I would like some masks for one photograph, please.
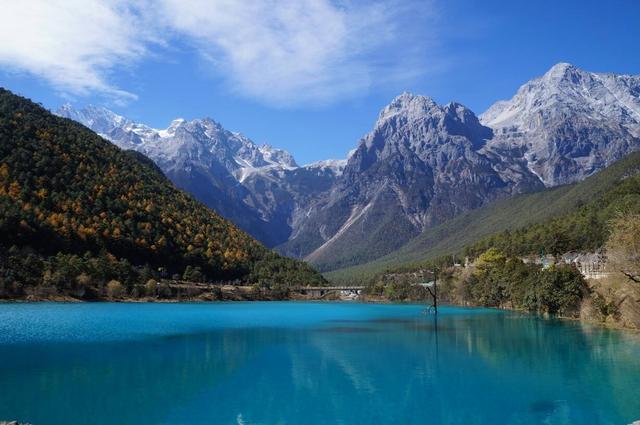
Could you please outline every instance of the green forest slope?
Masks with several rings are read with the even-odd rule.
[[[304,263],[277,255],[185,193],[176,189],[151,161],[141,155],[121,150],[78,123],[58,117],[30,101],[0,88],[0,295],[7,297],[20,296],[32,287],[41,285],[57,287],[61,292],[78,290],[77,285],[89,286],[99,291],[107,280],[118,279],[128,289],[151,275],[178,275],[195,280],[238,281],[267,285],[284,284],[323,284],[323,278]]]

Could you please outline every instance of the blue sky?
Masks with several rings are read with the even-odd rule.
[[[373,125],[379,110],[403,90],[428,95],[443,104],[453,99],[480,113],[496,100],[511,97],[522,83],[542,74],[556,62],[568,62],[590,71],[640,74],[640,1],[502,1],[440,0],[408,1],[256,0],[252,2],[225,0],[26,0],[5,5],[0,20],[0,85],[54,109],[68,101],[79,106],[90,103],[102,105],[131,118],[164,129],[173,118],[212,117],[231,130],[240,131],[258,143],[267,143],[289,150],[301,164],[321,159],[343,157]]]

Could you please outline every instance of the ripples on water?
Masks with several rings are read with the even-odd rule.
[[[640,418],[640,336],[634,333],[607,330],[572,322],[549,321],[519,314],[488,310],[442,309],[437,322],[419,306],[306,303],[159,304],[0,304],[0,419],[18,419],[38,425],[53,424],[333,424],[441,423],[446,424],[624,424]]]

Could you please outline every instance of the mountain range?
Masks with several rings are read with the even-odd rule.
[[[323,270],[332,270],[373,260],[396,250],[421,233],[458,215],[510,196],[579,181],[640,148],[640,76],[588,72],[566,63],[559,63],[542,76],[523,84],[511,100],[499,101],[479,116],[463,105],[455,102],[440,105],[428,97],[403,92],[381,111],[371,131],[364,136],[346,159],[323,161],[300,167],[289,153],[265,145],[259,146],[239,133],[230,132],[211,119],[173,121],[167,129],[158,130],[130,120],[101,107],[89,107],[78,110],[66,104],[56,113],[80,122],[124,149],[133,149],[151,158],[173,182],[266,244],[287,255],[306,259]]]
[[[443,223],[430,228],[408,242],[399,249],[372,261],[324,273],[329,280],[336,283],[367,282],[384,273],[409,272],[422,269],[436,263],[462,263],[465,258],[472,260],[490,247],[495,247],[512,256],[538,256],[542,252],[561,255],[571,251],[578,252],[592,252],[600,250],[608,235],[609,228],[608,223],[622,212],[640,211],[640,152],[634,152],[604,169],[578,182],[505,198],[459,215]],[[504,243],[505,238],[510,244]]]

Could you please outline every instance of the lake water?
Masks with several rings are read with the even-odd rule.
[[[265,303],[157,304],[0,304],[0,419],[16,419],[37,425],[64,424],[496,424],[627,424],[640,418],[640,334],[607,330],[574,322],[552,321],[515,313],[477,309],[442,308],[437,322],[419,306],[324,303]]]

